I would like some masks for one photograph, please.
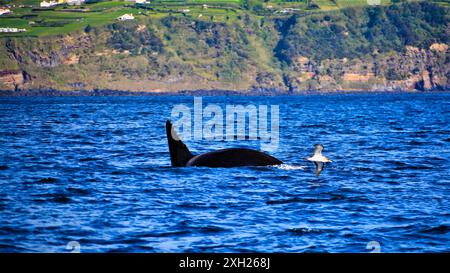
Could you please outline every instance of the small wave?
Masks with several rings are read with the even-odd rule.
[[[33,195],[34,197],[38,197],[32,201],[40,203],[46,202],[50,202],[61,203],[63,204],[71,202],[72,200],[67,194],[61,193],[55,193],[51,194],[50,193],[46,194],[43,194]]]
[[[88,157],[86,158],[82,158],[78,161],[83,162],[87,162],[100,160],[98,158]]]
[[[445,158],[437,157],[431,157],[427,159],[430,161],[446,161],[446,159]]]
[[[438,226],[422,230],[423,233],[434,234],[445,234],[449,232],[450,232],[450,226],[446,225],[440,225]]]
[[[415,165],[404,163],[406,162],[394,161],[387,161],[387,163],[393,165],[393,170],[424,170],[433,169],[433,167],[428,165],[419,164]]]
[[[211,205],[205,203],[195,202],[184,202],[177,205],[176,206],[180,208],[189,209],[216,209],[219,207],[211,204]]]
[[[67,191],[72,194],[82,195],[86,195],[90,194],[89,190],[78,188],[69,187],[68,189],[67,187]]]
[[[169,191],[164,188],[146,188],[142,190],[144,191],[142,192],[147,193],[166,193]]]
[[[0,165],[0,170],[7,170],[10,168],[8,166],[4,165]]]
[[[248,176],[236,176],[235,175],[234,180],[239,181],[254,181],[258,180],[258,177]]]
[[[324,128],[328,125],[324,124],[304,124],[299,127],[303,128]]]
[[[121,136],[125,135],[125,132],[123,130],[116,130],[112,132],[114,136],[115,135]]]
[[[309,228],[307,227],[302,227],[300,228],[292,228],[285,230],[288,232],[295,235],[299,236],[307,234],[319,234],[327,232],[325,231],[327,230]]]
[[[207,225],[209,226],[204,226],[199,228],[199,231],[203,233],[219,233],[228,231],[228,229],[222,227],[211,225]]]
[[[157,238],[162,237],[166,237],[181,236],[188,235],[192,233],[191,231],[187,230],[180,230],[176,231],[170,231],[166,232],[152,233],[146,234],[143,236],[141,237],[155,237]]]
[[[135,245],[124,247],[120,247],[109,250],[107,250],[107,253],[117,253],[136,252],[148,252],[155,251],[155,249],[154,248],[150,246],[141,245],[133,244]],[[124,242],[120,242],[118,243],[122,243]],[[138,241],[141,242],[143,241]]]
[[[346,198],[342,195],[337,194],[326,198],[321,198],[309,197],[301,198],[295,197],[286,199],[282,199],[270,200],[266,201],[266,204],[271,205],[276,205],[294,203],[310,203],[329,202],[341,200]]]
[[[302,235],[310,233],[314,233],[314,230],[311,228],[289,228],[291,229],[287,229],[287,232],[297,235]]]
[[[0,252],[25,252],[29,251],[28,249],[21,247],[17,246],[14,244],[0,244]]]
[[[434,168],[432,166],[420,165],[416,165],[414,166],[398,167],[394,169],[396,170],[429,170]]]
[[[48,178],[43,178],[37,181],[37,183],[53,183],[58,182],[58,179],[56,178],[50,177],[46,177]]]
[[[299,198],[290,198],[288,199],[274,200],[270,200],[266,201],[266,204],[271,205],[285,204],[292,203],[300,202],[303,201]]]
[[[426,142],[421,142],[416,140],[412,140],[408,142],[408,145],[415,146],[417,146],[427,144]]]
[[[56,203],[61,203],[63,204],[71,202],[72,200],[71,198],[63,194],[59,195],[58,195],[54,197],[52,201]]]
[[[275,168],[283,170],[304,170],[308,167],[304,166],[298,166],[286,164],[280,164],[282,165],[278,165],[274,166]]]
[[[350,169],[353,169],[351,170],[360,171],[366,172],[369,171],[373,171],[373,169],[368,167],[355,167]]]
[[[129,175],[130,173],[130,172],[118,170],[119,171],[113,171],[112,170],[111,175]]]
[[[408,166],[408,164],[404,162],[400,161],[391,160],[387,160],[386,163],[386,164],[390,164],[396,166],[403,167]]]

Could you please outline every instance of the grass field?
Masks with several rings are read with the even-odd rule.
[[[144,11],[140,9],[131,7],[125,7],[122,2],[121,5],[112,5],[108,3],[107,7],[98,4],[104,4],[101,3],[97,4],[93,4],[89,12],[68,12],[61,8],[54,10],[33,11],[29,8],[13,8],[13,14],[0,17],[0,27],[14,27],[27,29],[27,32],[12,34],[3,34],[1,35],[34,36],[64,34],[80,29],[82,29],[88,25],[95,26],[113,22],[116,18],[125,13],[132,13],[138,16]]]
[[[288,1],[282,0],[170,0],[153,0],[143,8],[129,1],[103,1],[95,3],[86,3],[79,7],[75,6],[59,5],[52,10],[37,10],[30,7],[17,7],[21,4],[37,7],[41,1],[33,0],[22,0],[14,1],[0,0],[0,6],[14,5],[12,14],[0,16],[0,27],[7,27],[26,28],[27,32],[10,34],[6,33],[0,33],[0,37],[5,36],[39,36],[63,34],[82,29],[88,25],[96,26],[113,22],[121,15],[125,13],[132,13],[138,19],[145,16],[158,18],[169,15],[182,16],[218,21],[229,21],[246,12],[253,13],[255,5],[266,9],[265,15],[275,14],[275,11],[289,7],[301,11],[307,9],[307,0]],[[369,5],[367,0],[311,0],[321,8],[313,11],[330,10]],[[435,2],[448,6],[450,0],[440,0]],[[390,0],[381,0],[382,5],[392,4]],[[203,4],[207,4],[208,8],[204,9]],[[180,12],[188,8],[189,12]],[[278,13],[276,16],[283,16]]]

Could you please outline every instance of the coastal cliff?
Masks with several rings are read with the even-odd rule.
[[[181,15],[158,18],[147,18],[92,27],[62,35],[38,37],[0,37],[0,90],[19,90],[52,89],[65,91],[76,90],[114,90],[160,92],[190,90],[228,90],[232,91],[269,90],[280,92],[298,92],[304,90],[333,91],[414,90],[450,90],[448,8],[430,3],[422,2],[400,4],[382,7],[351,8],[337,11],[298,14],[282,17],[257,16],[249,14],[221,22],[206,18],[191,18]]]

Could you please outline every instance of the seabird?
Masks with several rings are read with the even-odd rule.
[[[315,144],[314,147],[314,151],[312,156],[307,158],[305,158],[309,161],[310,161],[314,162],[315,166],[315,175],[318,177],[323,170],[326,162],[327,163],[331,163],[332,161],[328,158],[322,155],[322,152],[324,149],[323,145],[319,144]]]

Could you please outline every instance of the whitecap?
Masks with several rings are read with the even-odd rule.
[[[280,164],[282,165],[277,165],[273,167],[284,170],[304,170],[308,167],[304,166],[300,166],[285,164]]]

